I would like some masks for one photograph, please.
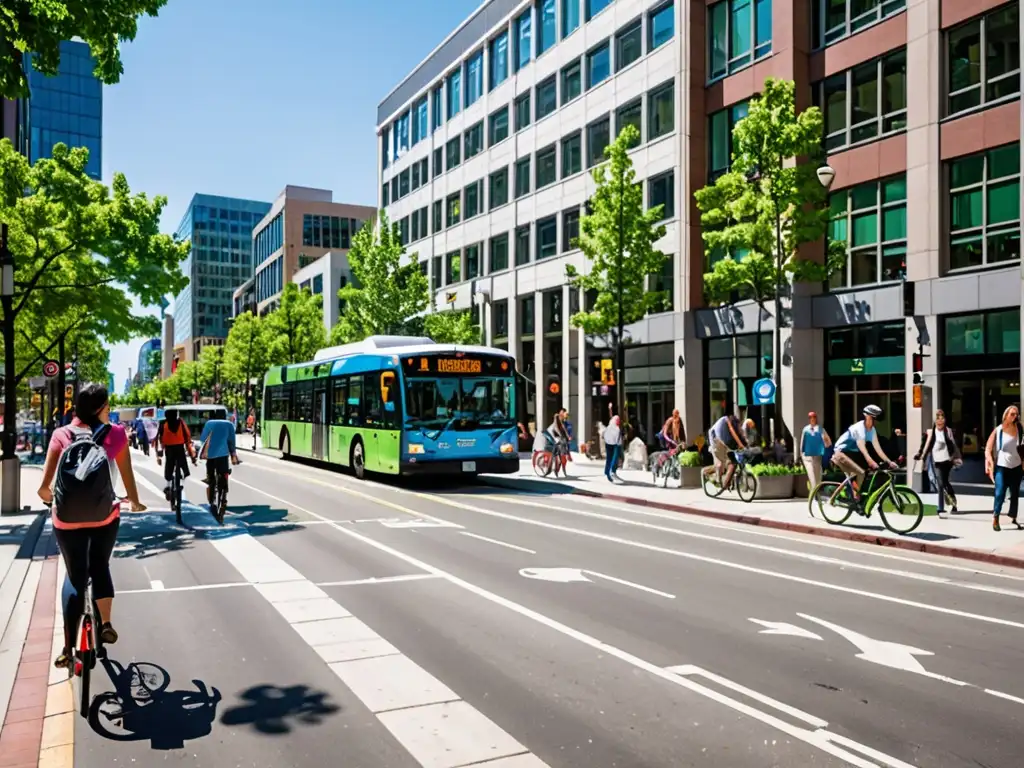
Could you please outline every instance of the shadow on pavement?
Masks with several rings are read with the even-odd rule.
[[[19,545],[18,551],[15,555],[16,559],[28,559],[32,558],[37,542],[46,520],[48,514],[42,513],[35,516],[30,523],[6,523],[0,522],[0,545]]]
[[[216,688],[209,689],[201,680],[192,680],[195,690],[170,690],[170,677],[165,669],[155,664],[146,662],[132,662],[126,667],[109,658],[103,661],[103,666],[115,688],[114,692],[105,692],[95,697],[90,708],[89,723],[95,732],[107,739],[115,741],[151,741],[151,748],[155,750],[182,749],[186,742],[207,736],[211,733],[221,695]]]
[[[283,687],[270,684],[261,684],[243,691],[239,696],[242,702],[224,712],[220,719],[221,724],[231,726],[251,725],[258,732],[269,735],[282,735],[292,732],[291,721],[303,725],[320,725],[327,716],[340,712],[340,707],[330,702],[327,693],[315,691],[304,685]]]
[[[192,548],[196,540],[218,540],[244,534],[260,537],[295,531],[302,527],[289,517],[288,510],[262,505],[240,505],[229,507],[223,526],[219,526],[205,507],[189,504],[183,506],[184,525],[178,525],[172,512],[129,513],[121,515],[117,543],[112,554],[116,558],[145,559],[166,553],[182,551]]]

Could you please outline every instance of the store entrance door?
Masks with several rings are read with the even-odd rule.
[[[944,401],[949,403],[947,418],[958,439],[964,460],[964,467],[956,473],[955,481],[966,483],[985,483],[984,468],[984,450],[989,434],[1000,422],[1005,408],[1020,402],[1020,379],[1008,377],[980,377],[961,374],[947,378]]]

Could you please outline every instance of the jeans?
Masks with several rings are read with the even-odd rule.
[[[65,648],[74,648],[78,625],[84,609],[84,599],[87,583],[92,579],[92,593],[94,600],[114,597],[114,589],[110,569],[110,559],[116,540],[120,519],[101,527],[72,529],[54,528],[54,532],[67,572],[62,591]]]
[[[605,474],[608,479],[611,480],[613,475],[616,471],[619,454],[621,447],[618,443],[610,446],[606,445],[606,457]]]
[[[953,465],[953,461],[933,462],[934,476],[936,487],[938,494],[937,511],[940,513],[944,512],[945,500],[945,496],[948,494],[954,507],[957,505],[957,499],[950,483],[950,475]]]
[[[1023,472],[1022,467],[1009,468],[996,466],[994,476],[995,487],[994,500],[994,515],[997,520],[1008,491],[1010,498],[1009,517],[1013,520],[1017,519],[1020,485]]]

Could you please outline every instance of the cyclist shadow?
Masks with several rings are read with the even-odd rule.
[[[95,732],[108,740],[126,742],[150,740],[153,750],[182,749],[186,742],[209,736],[216,718],[216,708],[222,697],[217,688],[209,688],[201,680],[191,680],[196,690],[169,690],[170,680],[168,672],[157,664],[133,661],[126,667],[108,657],[102,664],[114,687],[114,691],[101,692],[93,699],[89,714],[89,724]]]
[[[328,693],[311,689],[303,684],[284,687],[270,684],[261,684],[249,688],[238,695],[242,702],[225,711],[220,721],[223,725],[234,726],[251,725],[257,732],[269,735],[288,734],[292,729],[288,719],[294,719],[297,723],[305,725],[319,725],[327,717],[340,711],[341,707],[328,700]]]

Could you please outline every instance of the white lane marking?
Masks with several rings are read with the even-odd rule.
[[[595,577],[609,581],[663,597],[671,599],[675,599],[676,596],[670,593],[644,586],[636,583],[597,572],[587,570],[585,573]]]
[[[548,568],[537,568],[532,567],[520,569],[519,574],[525,578],[560,583],[585,582],[590,582],[581,569],[560,567]]]
[[[333,523],[332,528],[347,536],[394,557],[426,572],[434,574],[475,595],[520,615],[602,653],[613,657],[663,680],[687,689],[790,735],[797,739],[848,762],[858,768],[877,768],[877,763],[871,763],[807,731],[698,683],[667,671],[659,666],[580,631],[518,603],[465,580],[352,529]],[[253,486],[246,486],[259,493],[319,519],[327,518]],[[913,768],[894,759],[886,763],[891,768]],[[404,710],[411,713],[417,710]]]
[[[760,631],[759,634],[774,635],[784,635],[823,641],[823,638],[819,635],[796,625],[784,622],[772,622],[753,618],[747,620],[766,628]]]
[[[989,694],[996,697],[1016,703],[1024,705],[1024,698],[1020,698],[1015,696],[991,689],[985,689],[985,693]]]
[[[477,534],[462,530],[460,534],[467,536],[483,541],[509,548],[515,550],[531,554],[538,554],[535,550],[530,549],[517,545],[490,538]]]
[[[525,747],[467,703],[436,678],[407,658],[334,600],[316,595],[320,590],[276,554],[249,534],[211,542],[232,566],[250,580],[261,584],[260,593],[370,710],[414,758],[427,767],[453,768],[503,757],[530,753]],[[332,522],[332,527],[345,531],[344,527]],[[548,768],[542,762],[537,768]]]
[[[327,582],[319,582],[315,585],[319,587],[332,586],[354,586],[380,584],[397,583],[422,580],[437,579],[437,575],[426,573],[419,574],[411,574],[386,577],[372,577],[364,579],[351,580]]]
[[[235,587],[248,587],[253,585],[248,582],[233,582],[229,583],[224,583],[193,585],[165,588],[156,591],[153,587],[142,589],[117,590],[117,595],[136,594],[148,594],[155,591],[168,592],[178,592],[197,591],[228,588]]]
[[[162,580],[151,580],[151,589],[154,591],[164,591],[165,588]]]
[[[141,473],[134,473],[135,477],[136,483],[147,489],[154,495],[159,498],[164,498],[163,489],[158,487],[149,480]]]

